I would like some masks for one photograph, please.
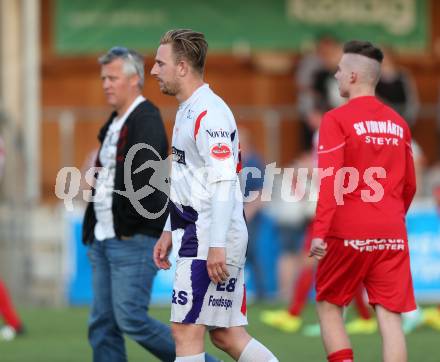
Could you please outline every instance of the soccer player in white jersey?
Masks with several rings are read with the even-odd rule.
[[[158,268],[167,269],[171,266],[168,257],[173,244],[178,256],[173,290],[171,318],[173,335],[176,342],[176,361],[197,362],[205,360],[204,345],[204,336],[207,329],[214,344],[239,362],[266,362],[279,361],[268,349],[249,335],[244,327],[247,323],[246,310],[246,296],[243,276],[247,241],[247,231],[243,213],[243,204],[239,190],[240,160],[237,129],[233,115],[222,99],[215,95],[203,79],[204,66],[208,46],[203,34],[187,29],[169,30],[161,39],[151,74],[158,80],[162,93],[176,97],[179,103],[172,139],[173,158],[171,176],[170,214],[163,232],[155,247],[154,260]]]

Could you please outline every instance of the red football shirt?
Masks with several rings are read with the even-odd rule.
[[[319,195],[312,237],[324,238],[330,236],[346,239],[395,238],[406,238],[405,216],[416,190],[415,176],[411,145],[411,134],[406,122],[396,112],[373,96],[363,96],[352,99],[344,105],[328,112],[324,115],[319,132],[318,155],[318,165],[321,175],[332,174],[321,179]]]

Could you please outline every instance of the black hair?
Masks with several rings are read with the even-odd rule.
[[[358,54],[369,58],[377,61],[381,63],[384,57],[383,52],[379,48],[375,46],[371,43],[367,41],[351,40],[353,41],[346,42],[343,47],[343,52],[346,54]]]

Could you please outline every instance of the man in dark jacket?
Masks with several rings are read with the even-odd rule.
[[[162,361],[175,361],[175,346],[168,326],[150,317],[147,313],[153,280],[157,270],[152,258],[153,248],[163,228],[167,215],[166,171],[157,167],[165,166],[168,149],[168,144],[162,120],[158,109],[141,95],[144,81],[144,61],[141,55],[125,48],[115,47],[99,58],[103,88],[108,104],[115,110],[101,130],[98,137],[101,144],[95,165],[99,168],[93,190],[93,199],[88,205],[84,219],[83,242],[90,245],[88,253],[92,267],[94,296],[89,325],[89,340],[93,350],[93,361],[127,361],[123,334],[127,335]],[[165,175],[162,180],[152,182],[158,175]]]

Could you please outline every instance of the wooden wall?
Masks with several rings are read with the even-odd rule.
[[[79,114],[74,133],[74,144],[73,165],[63,165],[61,155],[63,154],[59,128],[53,109],[58,108],[96,108],[106,107],[105,100],[102,92],[96,56],[66,58],[54,55],[52,44],[52,0],[42,0],[42,101],[43,109],[42,132],[42,178],[43,196],[45,200],[54,200],[53,190],[57,172],[63,166],[74,166],[81,167],[88,153],[97,145],[96,136],[100,126],[105,120],[106,114]],[[238,106],[251,106],[294,105],[296,97],[296,92],[293,82],[294,68],[280,74],[267,72],[254,62],[248,61],[222,54],[210,54],[208,58],[206,80],[225,101],[234,108]],[[420,93],[420,98],[423,104],[435,104],[439,98],[440,72],[440,1],[432,1],[432,39],[430,48],[425,54],[402,57],[398,60],[413,73]],[[435,119],[431,113],[420,118],[413,135],[420,143],[430,163],[434,162],[438,157],[438,136],[435,130]],[[285,116],[281,123],[281,136],[277,141],[280,152],[279,163],[285,164],[299,153],[298,136],[298,124],[292,121],[293,116]],[[147,76],[144,94],[158,106],[170,110],[164,114],[168,133],[171,132],[173,118],[172,114],[177,104],[173,97],[168,97],[161,94],[155,80]],[[258,149],[267,156],[268,148],[263,120],[260,114],[238,116],[237,122],[251,129]],[[153,63],[151,54],[146,59],[146,69],[150,70]],[[293,65],[297,57],[289,54]]]

